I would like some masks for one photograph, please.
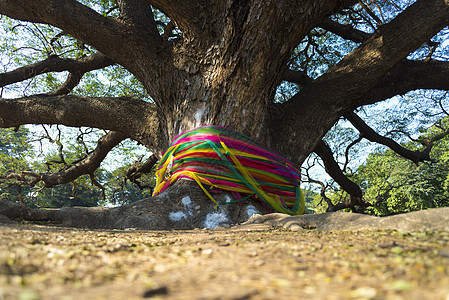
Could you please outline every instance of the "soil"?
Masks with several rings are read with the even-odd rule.
[[[32,224],[0,224],[0,299],[202,299],[436,299],[449,300],[449,230],[419,231],[400,231],[388,229],[322,231],[315,229],[303,229],[294,231],[258,224],[211,230],[204,229],[155,231],[143,230],[91,230]]]

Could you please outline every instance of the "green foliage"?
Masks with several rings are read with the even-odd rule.
[[[2,128],[0,130],[0,154],[7,159],[11,158],[23,160],[26,156],[27,152],[32,148],[30,145],[30,141],[28,137],[29,130],[24,127],[20,127],[17,131],[11,127],[6,129]],[[8,164],[4,161],[1,167],[6,167],[4,166]]]
[[[91,185],[88,175],[84,175],[75,180],[74,182],[69,184],[59,185],[53,188],[46,188],[35,191],[26,199],[25,204],[30,207],[43,208],[51,207],[56,208],[63,207],[82,206],[89,207],[98,206],[102,197],[100,188],[98,188]]]
[[[303,187],[302,190],[305,200],[306,208],[309,213],[319,213],[320,211],[316,209],[316,201],[320,199],[320,195],[314,191],[314,190],[309,187]]]
[[[131,162],[122,166],[116,168],[112,171],[108,173],[108,196],[109,202],[115,205],[122,205],[131,203],[142,199],[147,197],[151,197],[152,192],[155,185],[155,176],[154,171],[148,174],[144,174],[139,177],[138,180],[141,185],[147,187],[141,190],[137,185],[129,181],[124,179],[126,171],[131,164]]]

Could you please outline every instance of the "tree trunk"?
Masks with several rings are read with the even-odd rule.
[[[153,55],[150,60],[124,60],[120,57],[114,58],[137,76],[150,93],[159,110],[160,134],[166,138],[161,143],[156,152],[164,151],[170,140],[183,131],[202,125],[220,125],[245,134],[269,146],[273,146],[270,132],[271,120],[271,107],[275,93],[295,46],[320,20],[336,8],[338,1],[264,1],[257,4],[250,1],[236,1],[222,2],[217,7],[214,16],[207,16],[208,20],[198,28],[193,27],[192,19],[185,25],[176,11],[169,11],[172,7],[158,1],[153,1],[156,6],[160,6],[170,17],[178,18],[177,23],[183,34],[181,39],[163,47],[158,50],[158,64],[154,65]],[[137,52],[130,57],[145,57],[147,49],[136,48],[128,50]],[[177,3],[187,11],[202,9],[191,3]],[[201,17],[197,15],[190,18]]]

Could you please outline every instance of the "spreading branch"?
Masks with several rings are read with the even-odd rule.
[[[312,150],[324,135],[338,119],[342,115],[363,104],[359,100],[376,86],[383,77],[398,63],[428,40],[449,23],[449,6],[439,0],[418,0],[389,23],[382,26],[356,49],[346,56],[329,71],[302,89],[283,105],[283,112],[273,119],[272,125],[275,131],[284,133],[281,138],[286,135],[294,142],[279,150],[283,152],[288,156],[292,149],[299,148],[304,149],[304,155],[296,158],[297,162],[302,163],[306,157],[307,150]],[[316,132],[315,138],[302,137],[303,133]],[[320,128],[314,128],[315,124],[321,124]]]
[[[120,18],[125,19],[132,20],[132,23],[145,22],[145,20],[141,20],[142,14],[146,14],[148,12],[152,13],[152,9],[149,3],[149,1],[145,0],[118,0],[118,5],[120,12]]]
[[[413,90],[426,89],[449,90],[449,62],[445,61],[435,60],[418,61],[410,60],[402,60],[394,67],[371,89],[362,96],[355,100],[356,107],[376,103],[390,98],[397,95],[402,95]],[[283,79],[303,86],[311,84],[314,81],[308,77],[304,71],[298,71],[288,70],[284,72]]]
[[[309,77],[305,71],[296,71],[288,69],[284,72],[282,79],[291,82],[295,83],[301,86],[303,86],[309,84],[313,81],[313,79]]]
[[[137,161],[125,171],[125,181],[128,180],[135,184],[139,187],[140,190],[147,188],[148,188],[152,187],[147,185],[142,185],[140,181],[138,179],[144,174],[152,173],[151,172],[153,167],[156,163],[158,160],[157,156],[153,154],[144,162]]]
[[[99,186],[104,190],[98,182],[94,178],[93,173],[99,166],[111,149],[128,137],[124,133],[111,131],[99,139],[96,149],[89,155],[82,160],[72,165],[66,167],[58,172],[52,173],[47,172],[43,173],[38,173],[27,171],[23,171],[20,173],[13,173],[3,177],[3,179],[15,179],[21,183],[34,187],[38,182],[42,182],[45,187],[51,188],[58,185],[70,183],[82,175],[89,175],[93,184]]]
[[[140,142],[150,148],[158,145],[154,142],[158,140],[157,134],[158,126],[158,120],[155,105],[130,97],[86,97],[71,95],[50,96],[46,95],[36,95],[27,97],[15,99],[0,99],[0,128],[17,127],[24,124],[62,124],[67,126],[76,127],[84,126],[124,132],[128,136]]]
[[[331,32],[345,39],[353,41],[357,43],[361,43],[371,35],[360,30],[354,28],[350,25],[344,25],[330,19],[326,18],[321,22],[317,26],[321,28]]]
[[[86,6],[74,0],[62,0],[57,2],[49,0],[28,1],[28,0],[17,1],[13,0],[1,0],[0,13],[15,19],[37,23],[43,23],[52,25],[62,29],[62,30],[75,36],[86,42],[89,41],[93,44],[97,44],[94,41],[98,40],[98,35],[103,35],[102,39],[107,38],[114,43],[120,28],[119,24],[114,20],[103,16]]]
[[[370,127],[354,112],[351,112],[344,115],[344,116],[363,136],[365,138],[372,142],[375,142],[384,145],[388,147],[395,152],[403,157],[408,159],[416,163],[426,161],[431,161],[430,157],[430,153],[433,143],[428,145],[423,151],[413,151],[403,147],[392,139],[384,136],[380,135],[376,132]]]
[[[204,31],[214,30],[214,25],[219,19],[223,19],[223,16],[218,16],[214,13],[213,8],[219,6],[223,6],[225,2],[219,1],[192,1],[176,0],[172,1],[156,0],[148,0],[152,5],[167,15],[170,19],[175,21],[178,28],[184,33],[188,33],[194,36],[204,34]],[[219,8],[215,8],[217,12],[221,9]],[[219,17],[214,20],[213,16]]]
[[[63,85],[68,87],[69,83],[73,84],[76,82],[75,87],[81,78],[82,75],[90,71],[103,68],[115,64],[112,60],[100,53],[96,53],[86,57],[75,59],[63,58],[53,55],[42,61],[19,68],[11,71],[0,74],[0,88],[10,84],[26,80],[41,74],[52,72],[70,71],[69,79]],[[52,94],[59,94],[55,92]]]
[[[344,174],[335,160],[333,156],[332,151],[328,145],[324,141],[320,141],[315,148],[314,151],[322,160],[324,164],[326,172],[350,195],[350,199],[346,201],[328,207],[328,211],[335,211],[340,210],[344,208],[350,208],[354,211],[364,210],[366,203],[362,199],[363,194],[362,191],[358,185],[352,181],[346,176]]]

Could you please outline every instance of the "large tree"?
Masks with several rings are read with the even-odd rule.
[[[119,0],[90,6],[74,0],[0,0],[0,13],[14,19],[50,25],[61,30],[59,35],[68,35],[98,51],[92,55],[78,58],[67,58],[54,51],[46,59],[0,74],[0,87],[28,79],[43,73],[69,71],[68,79],[56,90],[14,99],[0,99],[0,127],[16,127],[26,124],[63,124],[69,126],[86,126],[110,130],[100,139],[97,149],[82,161],[56,174],[35,174],[47,187],[67,182],[83,174],[91,174],[110,150],[124,139],[130,138],[144,145],[157,156],[166,149],[171,139],[182,131],[206,124],[222,125],[246,134],[270,147],[300,165],[312,151],[322,158],[329,174],[351,195],[350,199],[334,209],[364,207],[361,189],[345,176],[333,157],[329,146],[321,139],[340,118],[346,118],[369,139],[386,144],[418,161],[427,158],[422,153],[410,151],[377,134],[354,112],[357,108],[417,89],[449,89],[449,62],[435,59],[430,53],[426,59],[414,60],[409,55],[426,43],[437,48],[431,39],[449,24],[449,3],[445,0],[390,1],[315,1],[301,0],[251,1]],[[71,92],[84,74],[114,64],[121,65],[139,80],[151,97],[151,101],[130,97],[96,97],[75,95]],[[313,76],[304,68],[291,69],[293,57],[308,60],[308,51],[298,51],[298,45],[308,39],[312,46],[317,27],[323,32],[330,32],[356,44],[356,48],[330,68],[315,68],[320,71]],[[284,101],[277,101],[276,90],[285,80],[299,85],[298,92]],[[370,7],[390,6],[398,10],[377,15]],[[106,6],[102,14],[97,11],[100,5]],[[164,18],[154,18],[162,14]]]

